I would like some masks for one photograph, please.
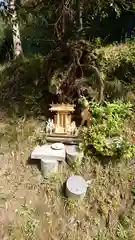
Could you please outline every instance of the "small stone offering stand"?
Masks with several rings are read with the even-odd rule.
[[[74,161],[78,161],[80,164],[83,154],[79,150],[77,143],[77,139],[75,135],[77,130],[75,122],[72,122],[71,118],[71,114],[74,110],[75,105],[63,104],[52,104],[50,110],[56,113],[53,119],[48,119],[46,127],[47,139],[47,144],[40,146],[36,147],[31,154],[31,159],[37,159],[41,160],[41,171],[44,178],[50,178],[54,173],[58,172],[58,168],[59,162],[65,162],[67,159],[67,163],[70,165],[74,164]],[[87,188],[87,184],[83,177],[79,176],[72,176],[67,180],[66,187],[66,193],[67,197],[75,199],[82,199],[85,195]]]

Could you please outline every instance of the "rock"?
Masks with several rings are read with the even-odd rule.
[[[83,199],[86,193],[87,189],[87,183],[83,177],[81,176],[74,175],[74,176],[69,177],[66,183],[66,195],[67,197],[72,199],[75,200],[79,200]]]
[[[114,144],[116,148],[120,148],[122,143],[122,139],[123,141],[122,137],[118,137],[120,136],[116,137],[108,138],[105,140],[105,144],[107,148],[111,149],[111,148]]]

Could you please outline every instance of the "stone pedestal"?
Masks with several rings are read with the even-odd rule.
[[[62,162],[65,161],[65,147],[62,147],[64,148],[58,150],[52,149],[51,145],[47,144],[46,144],[42,146],[37,146],[33,151],[31,154],[31,159],[37,159],[41,160],[41,171],[44,178],[47,178],[51,176],[58,171],[58,162]]]
[[[87,183],[82,176],[73,176],[69,177],[66,183],[66,196],[71,199],[76,200],[82,200],[84,197],[86,193],[87,189]]]
[[[66,148],[66,158],[67,162],[71,167],[76,161],[79,165],[81,162],[83,157],[83,153],[81,152],[80,151],[78,146],[76,145],[68,145],[64,148]]]
[[[41,159],[41,172],[44,178],[46,178],[50,177],[55,173],[58,171],[58,161],[53,159]]]

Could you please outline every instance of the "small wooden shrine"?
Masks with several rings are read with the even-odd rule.
[[[49,109],[50,111],[55,113],[54,120],[54,133],[61,134],[69,134],[67,133],[72,132],[72,129],[71,128],[75,127],[75,122],[72,122],[71,119],[71,112],[72,114],[75,110],[75,105],[68,104],[64,104],[65,103],[61,104],[52,104],[50,109]]]
[[[70,104],[66,104],[62,103],[64,104],[51,104],[51,106],[49,110],[53,113],[54,116],[53,119],[48,119],[46,127],[46,131],[47,135],[46,138],[47,142],[53,143],[54,142],[60,142],[66,144],[74,145],[78,145],[80,141],[80,140],[77,135],[77,129],[75,121],[72,121],[72,114],[75,110],[75,105]]]

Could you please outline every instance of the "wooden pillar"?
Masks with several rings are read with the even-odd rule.
[[[57,114],[57,126],[58,130],[60,126],[60,117],[58,112]]]
[[[67,132],[68,131],[69,123],[68,114],[65,114],[65,131]]]
[[[65,130],[66,125],[65,122],[66,115],[67,114],[63,113],[63,126]]]
[[[61,122],[60,121],[60,126],[63,127],[63,114],[61,112],[60,116],[61,114],[60,118]]]
[[[69,121],[70,126],[71,124],[71,115],[68,115]]]
[[[54,123],[56,127],[57,125],[57,115],[55,115],[54,118]]]

